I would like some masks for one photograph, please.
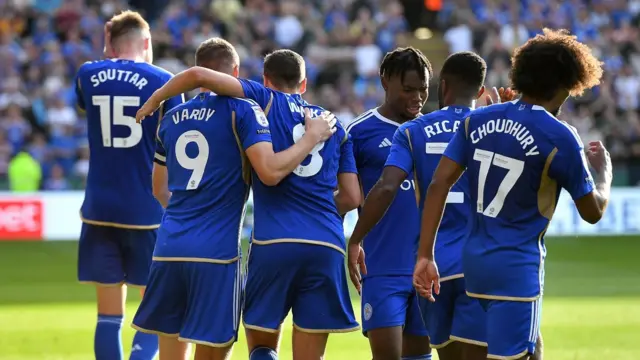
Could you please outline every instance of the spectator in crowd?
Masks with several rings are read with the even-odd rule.
[[[487,85],[507,85],[511,49],[541,32],[543,26],[568,28],[591,47],[606,65],[607,76],[600,86],[568,104],[561,118],[576,127],[584,139],[604,139],[615,161],[614,170],[622,169],[623,175],[613,176],[619,184],[640,185],[640,35],[640,1],[603,0],[475,0],[425,1],[420,15],[415,3],[405,0],[172,0],[153,1],[94,0],[0,1],[0,178],[6,177],[9,161],[23,149],[41,164],[44,188],[52,189],[82,188],[87,171],[86,118],[76,110],[72,76],[82,62],[101,58],[103,20],[132,5],[143,8],[153,20],[154,50],[157,65],[176,73],[192,65],[195,46],[208,37],[222,36],[235,45],[241,58],[241,77],[262,81],[262,57],[274,48],[287,47],[302,53],[307,61],[308,88],[305,99],[321,104],[347,120],[381,103],[384,95],[376,72],[384,52],[410,43],[422,48],[428,57],[447,57],[439,48],[455,51],[471,50],[480,53],[488,63]],[[430,26],[434,37],[421,43],[413,39],[407,18],[413,26]]]

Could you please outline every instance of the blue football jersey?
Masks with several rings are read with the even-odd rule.
[[[366,254],[367,276],[386,275],[411,275],[414,267],[419,236],[419,214],[414,193],[413,172],[411,168],[407,173],[408,177],[403,183],[394,200],[384,216],[372,230],[365,237],[362,245]],[[390,152],[393,136],[401,124],[384,117],[374,108],[366,112],[352,121],[346,128],[353,142],[353,150],[361,185],[365,196],[369,193],[380,177]]]
[[[155,134],[158,122],[158,114],[184,102],[182,96],[170,99],[164,103],[162,109],[146,119],[140,125],[136,123],[135,114],[154,92],[165,84],[172,76],[169,72],[148,63],[114,59],[84,63],[79,69],[76,78],[76,89],[78,106],[86,112],[88,124],[88,136],[90,152],[90,162],[84,200],[81,210],[81,219],[89,224],[141,229],[158,228],[164,210],[152,194],[152,171],[155,146]]]
[[[543,293],[544,261],[546,254],[544,235],[554,212],[561,189],[565,188],[574,200],[589,194],[595,187],[589,171],[582,142],[574,129],[557,119],[543,108],[517,100],[501,104],[497,104],[476,110],[463,123],[445,151],[444,155],[466,168],[472,205],[470,220],[470,233],[463,252],[463,265],[467,289],[471,296],[507,300],[511,299],[530,300],[535,299]]]
[[[155,162],[167,167],[169,190],[172,194],[159,230],[153,260],[168,260],[201,259],[230,261],[239,258],[242,223],[250,187],[250,167],[244,151],[258,142],[272,142],[268,122],[262,110],[254,101],[214,95],[210,93],[201,93],[194,98],[168,112],[162,120],[158,129]]]
[[[338,121],[336,133],[325,142],[317,144],[307,158],[288,176],[278,186],[270,187],[260,182],[255,173],[253,183],[254,221],[253,241],[268,242],[301,242],[329,246],[344,253],[346,247],[342,219],[337,210],[333,196],[337,183],[337,173],[357,173],[353,152],[353,144]],[[258,83],[248,80],[241,80],[245,96],[256,101],[264,109],[269,121],[274,151],[279,152],[287,149],[304,135],[304,108],[310,109],[313,117],[320,115],[324,109],[307,103],[299,95],[287,94],[269,89]]]
[[[472,112],[468,107],[450,106],[437,111],[427,114],[400,127],[394,136],[392,148],[386,166],[396,166],[408,173],[414,171],[420,215],[424,210],[424,198],[436,168],[448,144],[464,120]],[[467,236],[467,226],[470,215],[470,204],[467,178],[464,174],[452,188],[448,196],[444,214],[437,235],[435,250],[435,257],[440,273],[441,281],[462,277],[463,273],[461,260],[464,242]]]

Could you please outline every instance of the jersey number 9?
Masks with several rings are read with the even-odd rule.
[[[300,164],[294,169],[293,173],[301,177],[310,177],[315,175],[321,170],[323,163],[323,159],[319,152],[324,146],[324,142],[316,144],[309,154],[311,157],[309,164],[305,165]],[[292,130],[294,143],[296,143],[302,138],[305,133],[305,128],[303,124],[296,124]]]
[[[192,171],[186,186],[186,190],[193,190],[197,189],[203,177],[206,165],[208,161],[209,153],[209,146],[208,142],[202,133],[196,130],[189,130],[180,135],[175,146],[175,154],[178,164],[185,169]],[[197,156],[193,158],[189,157],[186,152],[187,145],[192,142],[196,144],[198,152]]]
[[[124,148],[130,148],[136,146],[140,141],[142,137],[142,125],[137,123],[134,117],[124,115],[124,107],[140,107],[140,97],[132,96],[113,96],[113,114],[111,110],[112,97],[107,95],[97,95],[92,97],[92,104],[99,107],[100,117],[100,122],[103,144],[104,147]],[[119,125],[128,127],[130,130],[130,134],[127,138],[119,137],[111,138],[111,125]]]

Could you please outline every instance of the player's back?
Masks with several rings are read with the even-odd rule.
[[[414,267],[419,233],[419,215],[414,192],[414,180],[412,172],[403,182],[399,191],[382,219],[368,234],[363,241],[363,247],[366,254],[367,270],[367,276],[390,275],[411,275]],[[401,124],[384,117],[375,109],[371,109],[352,121],[345,127],[354,145],[354,155],[363,192],[365,197],[378,181],[381,175],[390,151],[393,137]]]
[[[337,177],[341,164],[341,147],[347,139],[347,134],[338,122],[336,133],[325,142],[316,145],[307,158],[288,176],[278,186],[265,186],[254,173],[253,196],[255,208],[253,240],[259,242],[271,241],[276,242],[289,241],[302,242],[330,246],[344,253],[345,245],[342,219],[339,215],[332,195],[337,187]],[[304,118],[304,109],[310,109],[312,118],[318,116],[325,110],[317,106],[310,105],[297,94],[287,94],[266,88],[252,81],[241,80],[246,96],[257,101],[265,110],[269,121],[274,151],[279,152],[285,150],[301,139],[305,131]]]
[[[400,129],[408,139],[414,160],[414,178],[417,183],[416,192],[421,215],[424,210],[424,201],[427,189],[444,151],[458,129],[471,112],[471,108],[456,106],[449,106],[424,115],[404,125]],[[435,250],[435,257],[439,267],[441,277],[444,281],[449,278],[461,276],[463,272],[460,260],[465,239],[468,231],[467,220],[470,215],[470,203],[467,174],[463,174],[448,194],[445,210],[438,232]]]
[[[171,78],[171,74],[153,65],[147,63],[116,59],[84,63],[78,71],[76,86],[79,106],[86,111],[90,153],[90,162],[85,197],[81,211],[83,221],[97,225],[108,225],[135,228],[156,228],[160,222],[163,210],[158,201],[153,197],[151,179],[155,144],[154,140],[158,117],[158,112],[140,124],[136,124],[135,115],[140,106],[159,88]],[[164,106],[165,110],[182,102],[177,99],[170,99]]]
[[[172,194],[160,227],[153,260],[165,260],[169,258],[196,258],[229,261],[238,259],[240,235],[246,200],[249,193],[249,167],[244,154],[243,133],[247,130],[243,121],[247,112],[258,105],[249,100],[214,95],[210,93],[201,93],[192,99],[168,112],[162,120],[158,129],[158,143],[157,157],[165,161],[168,175],[168,189]]]
[[[462,147],[457,141],[451,150],[459,149],[466,154],[470,194],[473,203],[469,237],[465,247],[463,261],[468,292],[482,297],[534,299],[541,294],[543,285],[543,265],[546,252],[543,237],[555,209],[561,187],[572,188],[592,181],[589,175],[568,181],[567,174],[572,172],[568,167],[582,168],[584,162],[580,161],[581,143],[572,129],[539,106],[516,101],[490,106],[476,110],[465,122],[459,136],[467,138]],[[577,163],[569,159],[577,155]],[[578,190],[570,190],[573,196]],[[577,181],[578,185],[568,185]]]

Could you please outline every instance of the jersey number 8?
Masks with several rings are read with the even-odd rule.
[[[309,154],[311,157],[309,164],[305,165],[300,164],[294,169],[293,173],[301,177],[310,177],[315,175],[320,172],[323,164],[323,159],[320,154],[319,151],[323,149],[324,145],[324,141],[320,143],[316,144]],[[305,133],[305,128],[303,124],[296,124],[292,130],[294,143],[296,143],[302,138]]]
[[[477,200],[477,212],[489,217],[496,218],[503,207],[505,199],[521,175],[524,169],[524,161],[512,158],[486,150],[476,149],[474,153],[474,160],[480,161]],[[484,191],[489,170],[492,164],[507,170],[507,174],[498,187],[496,195],[486,208],[484,206]]]
[[[191,170],[192,172],[186,186],[186,190],[193,190],[197,189],[203,177],[206,165],[208,161],[209,153],[209,146],[208,142],[202,133],[196,130],[189,130],[180,135],[175,145],[175,153],[178,164],[186,170]],[[186,152],[187,145],[192,142],[196,144],[198,152],[197,156],[193,158],[189,157]]]
[[[104,147],[124,148],[130,148],[136,146],[140,141],[142,137],[142,125],[137,123],[134,117],[124,115],[124,107],[140,107],[140,97],[132,96],[113,96],[113,114],[111,110],[112,97],[107,95],[97,95],[92,97],[92,104],[99,107],[100,115],[100,122],[103,144]],[[118,137],[111,138],[111,124],[116,125],[127,126],[131,132],[127,138]]]

